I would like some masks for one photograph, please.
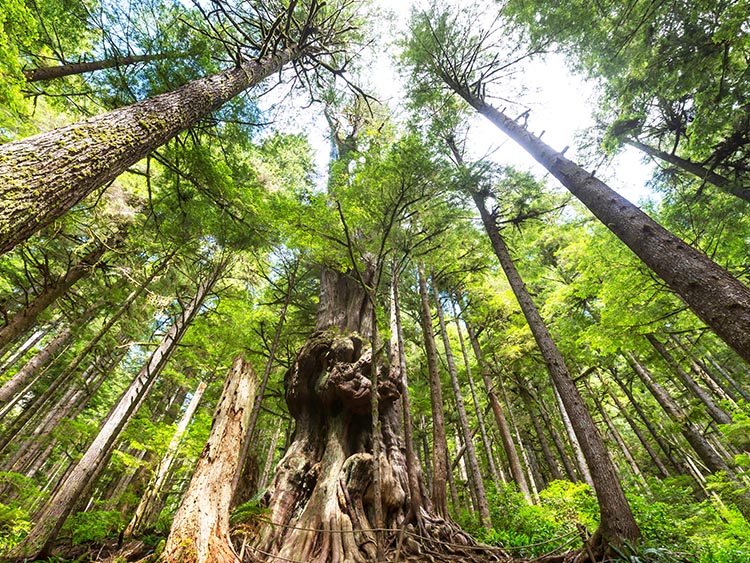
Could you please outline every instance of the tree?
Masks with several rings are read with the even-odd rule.
[[[81,494],[94,483],[111,453],[121,432],[141,405],[193,320],[200,310],[206,297],[220,277],[226,265],[226,258],[217,262],[210,274],[201,282],[193,299],[185,307],[165,335],[161,343],[114,406],[96,437],[45,507],[31,533],[8,554],[11,559],[20,561],[49,553],[56,538],[65,520],[81,499]]]
[[[485,31],[480,35],[473,35],[469,25],[445,12],[416,15],[407,54],[420,69],[414,72],[428,84],[441,83],[514,140],[550,172],[649,267],[673,289],[700,319],[746,360],[750,361],[750,302],[750,289],[705,255],[682,241],[592,174],[543,142],[518,122],[487,102],[486,89],[508,64],[497,50],[500,45],[492,44],[497,29]]]
[[[6,252],[67,211],[94,190],[113,180],[125,170],[182,131],[194,125],[244,90],[256,85],[291,61],[304,65],[304,59],[319,60],[345,38],[345,33],[333,26],[339,20],[322,13],[322,7],[314,0],[302,15],[287,11],[273,17],[274,23],[269,32],[279,34],[263,37],[254,45],[231,45],[237,52],[237,66],[214,75],[193,81],[173,91],[52,131],[3,145],[0,149],[0,197],[7,202],[0,215],[0,252]],[[248,56],[242,52],[243,47],[257,48],[256,55]],[[266,22],[255,22],[256,26],[265,29]]]

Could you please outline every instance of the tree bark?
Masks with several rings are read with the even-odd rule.
[[[540,396],[535,399],[539,405],[539,413],[543,420],[549,431],[564,467],[569,480],[572,482],[578,482],[580,478],[577,473],[573,463],[570,459],[566,450],[564,442],[549,416],[547,409]]]
[[[165,547],[160,559],[165,563],[240,563],[240,559],[235,552],[229,537],[229,515],[233,492],[233,476],[241,470],[239,455],[242,449],[242,441],[247,438],[249,421],[257,383],[251,364],[240,355],[235,360],[226,378],[224,388],[216,408],[208,440],[196,467],[187,490],[175,515]]]
[[[426,280],[420,264],[418,271],[418,280],[421,308],[420,316],[428,366],[431,406],[433,425],[432,482],[431,499],[436,512],[442,517],[448,517],[446,490],[448,476],[447,457],[448,452],[444,416],[444,407],[436,347],[432,325],[432,315],[430,309]]]
[[[437,310],[437,315],[447,363],[455,398],[459,421],[466,448],[466,453],[465,457],[474,486],[477,506],[481,525],[489,531],[492,527],[491,518],[482,476],[480,470],[470,428],[454,359],[445,321],[438,287],[434,275],[431,276],[433,293]]]
[[[735,182],[697,163],[692,161],[647,145],[635,139],[630,139],[625,142],[650,156],[671,164],[717,187],[721,190],[738,198],[750,203],[750,190],[744,187],[740,186]]]
[[[87,62],[69,63],[58,65],[23,70],[24,77],[30,82],[50,80],[67,76],[83,74],[106,69],[136,64],[142,62],[148,62],[170,58],[173,55],[163,54],[158,54],[154,55],[131,55]]]
[[[480,366],[484,384],[501,438],[508,462],[511,475],[519,489],[530,503],[532,499],[528,484],[512,436],[502,405],[496,393],[487,365],[484,360],[478,338],[472,326],[465,320],[470,342],[476,359]]]
[[[703,403],[706,409],[713,420],[719,424],[731,424],[732,420],[730,416],[718,406],[703,388],[699,386],[695,380],[687,373],[686,373],[661,342],[652,334],[647,334],[646,338],[653,347],[665,361],[672,371],[679,379],[691,394]]]
[[[33,347],[47,334],[48,330],[40,329],[36,331],[24,342],[5,360],[0,368],[0,374],[4,374],[9,369]]]
[[[496,217],[487,210],[484,197],[475,192],[473,196],[493,248],[532,332],[546,365],[554,386],[558,392],[585,457],[591,474],[600,509],[601,518],[598,533],[602,535],[593,539],[593,544],[603,539],[605,544],[620,545],[625,541],[634,542],[640,539],[641,535],[611,460],[589,412],[571,377],[566,365],[523,281],[514,265],[507,247],[496,224]]]
[[[23,334],[36,323],[37,317],[59,298],[66,294],[75,283],[92,272],[99,263],[106,251],[119,245],[123,239],[123,232],[119,231],[105,242],[99,244],[91,251],[70,267],[67,272],[45,288],[23,309],[15,313],[5,326],[0,329],[0,346],[14,341]]]
[[[192,126],[241,92],[259,83],[289,62],[303,55],[304,51],[294,45],[254,61],[246,61],[230,69],[189,83],[173,91],[70,125],[0,146],[0,200],[6,202],[0,210],[0,253],[4,253],[65,213],[90,193],[114,179],[129,167],[186,129]]]
[[[93,484],[105,465],[121,432],[139,408],[190,325],[199,312],[206,297],[220,276],[227,262],[221,261],[200,285],[193,299],[182,311],[165,335],[161,343],[111,410],[96,437],[49,501],[28,536],[11,551],[9,559],[19,561],[29,558],[48,556],[55,540],[64,522],[80,500],[85,490]]]
[[[691,310],[744,359],[750,361],[750,289],[698,250],[690,246],[665,229],[638,208],[590,173],[547,145],[517,122],[476,96],[469,89],[446,79],[447,84],[481,114],[523,148],[552,174],[674,291],[678,294]]]

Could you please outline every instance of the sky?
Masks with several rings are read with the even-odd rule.
[[[576,148],[578,135],[594,124],[592,114],[596,105],[596,90],[594,85],[571,73],[561,55],[551,54],[528,65],[521,78],[526,89],[522,102],[531,108],[528,123],[529,130],[537,134],[544,131],[544,141],[559,151],[568,146],[566,156],[577,162]],[[547,172],[520,148],[479,115],[470,125],[469,147],[474,158],[489,155],[500,163],[531,171],[538,177],[547,176]],[[612,161],[597,165],[596,175],[622,195],[636,204],[654,195],[646,185],[651,175],[651,166],[644,163],[638,150],[629,147]],[[369,81],[378,91],[376,97],[393,108],[397,107],[403,95],[402,79],[395,70],[390,54],[384,49],[378,49],[363,66],[370,69]],[[329,152],[328,127],[322,116],[315,116],[303,126],[317,154],[317,164],[322,185],[325,181]],[[375,0],[375,4],[384,11],[392,11],[395,17],[392,26],[385,25],[385,42],[407,26],[411,5],[419,4],[419,0]],[[550,184],[557,181],[550,177]]]

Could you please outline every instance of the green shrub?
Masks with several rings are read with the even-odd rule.
[[[0,503],[0,553],[6,552],[18,543],[28,532],[31,526],[27,513],[22,509],[13,507]]]
[[[69,518],[64,525],[62,533],[70,536],[73,544],[78,544],[86,542],[99,542],[104,540],[109,537],[117,536],[127,523],[121,513],[117,511],[93,510],[91,511],[78,513]]]

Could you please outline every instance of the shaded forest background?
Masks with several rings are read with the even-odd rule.
[[[724,563],[750,562],[750,374],[748,225],[750,128],[748,2],[532,2],[517,0],[481,7],[440,4],[414,10],[403,37],[383,38],[389,15],[360,2],[227,2],[0,0],[0,243],[0,557],[17,557],[40,534],[29,560],[98,560],[135,544],[128,561],[160,552],[221,414],[231,382],[255,381],[235,443],[225,453],[239,455],[226,499],[227,527],[238,560],[264,560],[271,504],[279,501],[277,466],[300,433],[290,376],[326,313],[325,271],[347,276],[364,294],[371,320],[356,328],[391,371],[409,429],[395,449],[414,450],[429,510],[482,542],[518,558],[586,552],[601,533],[615,548],[595,555],[628,561],[692,561]],[[563,54],[572,71],[597,84],[596,125],[579,138],[580,169],[565,158],[566,149],[539,145],[546,129],[523,99],[523,65],[549,53]],[[221,105],[210,92],[204,107],[165,134],[170,108],[134,115],[132,123],[155,137],[127,136],[113,120],[85,130],[65,127],[150,99],[212,75],[240,83]],[[650,199],[639,204],[652,224],[608,196],[586,191],[624,146],[635,147],[654,165]],[[550,171],[543,178],[503,164],[502,153],[478,154],[473,134],[482,115],[518,142]],[[374,53],[390,48],[407,88],[398,108],[377,100],[368,68]],[[362,520],[391,530],[372,543],[395,550],[402,521],[423,519],[404,507],[378,515],[364,486]],[[318,174],[314,149],[304,131],[290,132],[289,121],[310,121],[323,114],[331,147],[328,170]],[[602,479],[611,466],[638,531],[613,523]],[[604,453],[593,463],[580,434],[600,436]],[[542,325],[530,330],[530,312],[518,306],[526,298]],[[570,408],[576,393],[593,426]],[[404,505],[415,500],[415,483],[406,483]],[[67,134],[35,145],[38,133]]]

